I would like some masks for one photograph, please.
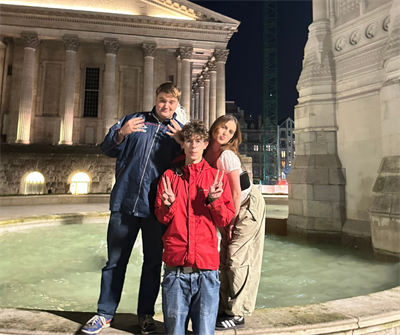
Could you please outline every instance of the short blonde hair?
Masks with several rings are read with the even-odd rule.
[[[156,89],[156,97],[161,93],[165,93],[169,96],[171,96],[175,98],[179,101],[181,96],[181,90],[171,82],[166,82],[162,84]]]

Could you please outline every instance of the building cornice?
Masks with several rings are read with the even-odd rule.
[[[173,0],[141,0],[141,1],[161,8],[165,10],[168,10],[174,13],[178,13],[182,15],[186,16],[195,20],[207,21],[212,22],[219,22],[235,24],[238,26],[240,22],[233,19],[210,10],[185,0],[171,1]]]
[[[0,13],[1,23],[5,25],[4,19],[13,19],[36,20],[46,22],[45,26],[50,26],[49,22],[62,22],[82,24],[93,24],[105,26],[109,26],[126,27],[140,29],[147,29],[176,32],[180,32],[219,35],[225,35],[228,41],[237,30],[238,24],[217,22],[197,21],[193,21],[155,17],[104,13],[83,11],[65,10],[46,8],[35,8],[26,6],[0,5]]]

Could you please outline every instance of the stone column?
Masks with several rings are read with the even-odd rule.
[[[78,37],[70,36],[64,36],[63,40],[66,52],[66,57],[64,77],[64,93],[65,99],[64,112],[61,120],[60,133],[60,139],[59,144],[73,145],[72,139],[73,131],[74,110],[75,100],[75,88],[76,54],[80,45]]]
[[[177,57],[177,75],[176,86],[180,88],[181,88],[182,82],[182,62],[179,54]]]
[[[198,79],[199,95],[199,113],[198,118],[204,122],[204,80],[201,78]]]
[[[210,115],[210,73],[207,71],[203,71],[204,87],[204,118],[203,118],[205,126],[209,129],[210,127],[209,119]]]
[[[210,75],[210,94],[209,101],[210,99],[209,116],[209,124],[211,128],[212,123],[216,120],[217,92],[217,79],[216,64],[213,62],[208,62],[208,67]]]
[[[345,181],[340,160],[338,156],[337,139],[335,86],[336,82],[332,48],[330,25],[326,10],[326,0],[313,0],[314,12],[314,21],[309,28],[309,38],[306,45],[302,72],[299,79],[297,87],[299,91],[299,103],[295,108],[296,130],[296,158],[293,163],[288,179],[289,183],[289,216],[287,222],[288,232],[304,235],[308,237],[335,241],[339,243],[342,241],[342,230],[346,220],[345,201]]]
[[[151,111],[154,105],[154,89],[153,85],[154,77],[154,58],[156,50],[156,44],[148,44],[144,43],[142,44],[144,56],[144,68],[143,91],[143,111]]]
[[[23,34],[21,35],[24,45],[24,57],[21,81],[20,101],[19,106],[18,122],[16,143],[25,144],[30,144],[30,131],[32,115],[33,97],[33,91],[35,71],[35,53],[36,49],[41,42],[36,34]]]
[[[103,118],[103,134],[107,134],[109,129],[115,122],[115,93],[116,59],[116,55],[119,48],[119,44],[117,39],[104,39],[103,42],[106,55],[106,62],[104,79],[103,94],[103,108],[102,112]]]
[[[188,118],[190,118],[191,104],[190,106],[191,100],[191,66],[190,62],[192,55],[193,51],[193,47],[185,47],[181,46],[179,50],[180,50],[180,55],[182,62],[182,80],[181,91],[182,91],[180,104],[186,108]]]
[[[6,45],[1,41],[0,42],[0,106],[1,104],[3,87],[3,74],[5,58]],[[2,122],[1,119],[0,122]]]
[[[327,0],[312,0],[313,16],[313,22],[314,22],[327,19]]]
[[[199,89],[198,82],[195,82],[193,89],[194,94],[195,98],[194,105],[194,117],[195,119],[199,119]]]
[[[192,91],[191,96],[191,106],[190,115],[190,119],[194,119],[195,117],[195,95],[194,91]]]
[[[386,43],[382,60],[384,77],[380,93],[382,148],[382,158],[378,173],[373,189],[374,194],[372,205],[370,209],[371,237],[374,250],[379,253],[392,255],[400,257],[400,141],[400,74],[399,70],[400,58],[400,1],[394,1],[391,8],[390,15],[389,37]],[[383,27],[385,31],[389,27]]]
[[[329,0],[329,17],[331,25],[331,29],[333,29],[336,23],[336,19],[335,5],[335,1],[337,0]]]
[[[226,115],[226,99],[225,76],[225,65],[230,50],[224,50],[216,49],[214,52],[215,59],[217,67],[217,84],[216,82],[217,90],[217,98],[216,113],[217,118],[222,115]]]

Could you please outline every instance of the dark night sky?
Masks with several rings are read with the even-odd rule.
[[[228,45],[230,52],[226,66],[226,99],[235,101],[238,106],[244,109],[246,115],[255,115],[262,114],[263,82],[263,1],[227,1],[223,0],[217,1],[204,0],[192,2],[241,22],[237,32],[232,37]],[[312,0],[296,0],[292,1],[278,0],[278,121],[289,116],[293,118],[294,107],[297,103],[298,94],[296,89],[296,85],[301,71],[305,45],[307,40],[309,25],[312,21]]]

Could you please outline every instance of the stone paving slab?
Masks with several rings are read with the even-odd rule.
[[[364,296],[310,305],[256,310],[251,317],[246,317],[246,327],[242,329],[223,331],[215,334],[227,335],[264,334],[295,335],[340,334],[380,334],[400,334],[400,287]],[[68,335],[79,334],[81,326],[92,317],[94,313],[55,311],[47,311],[16,309],[0,309],[0,334],[36,335],[57,334]],[[101,331],[105,335],[140,334],[136,315],[127,313],[117,313],[112,327]],[[157,314],[155,318],[159,327],[159,333],[163,334],[164,330],[161,314]],[[188,334],[193,334],[189,330]]]

